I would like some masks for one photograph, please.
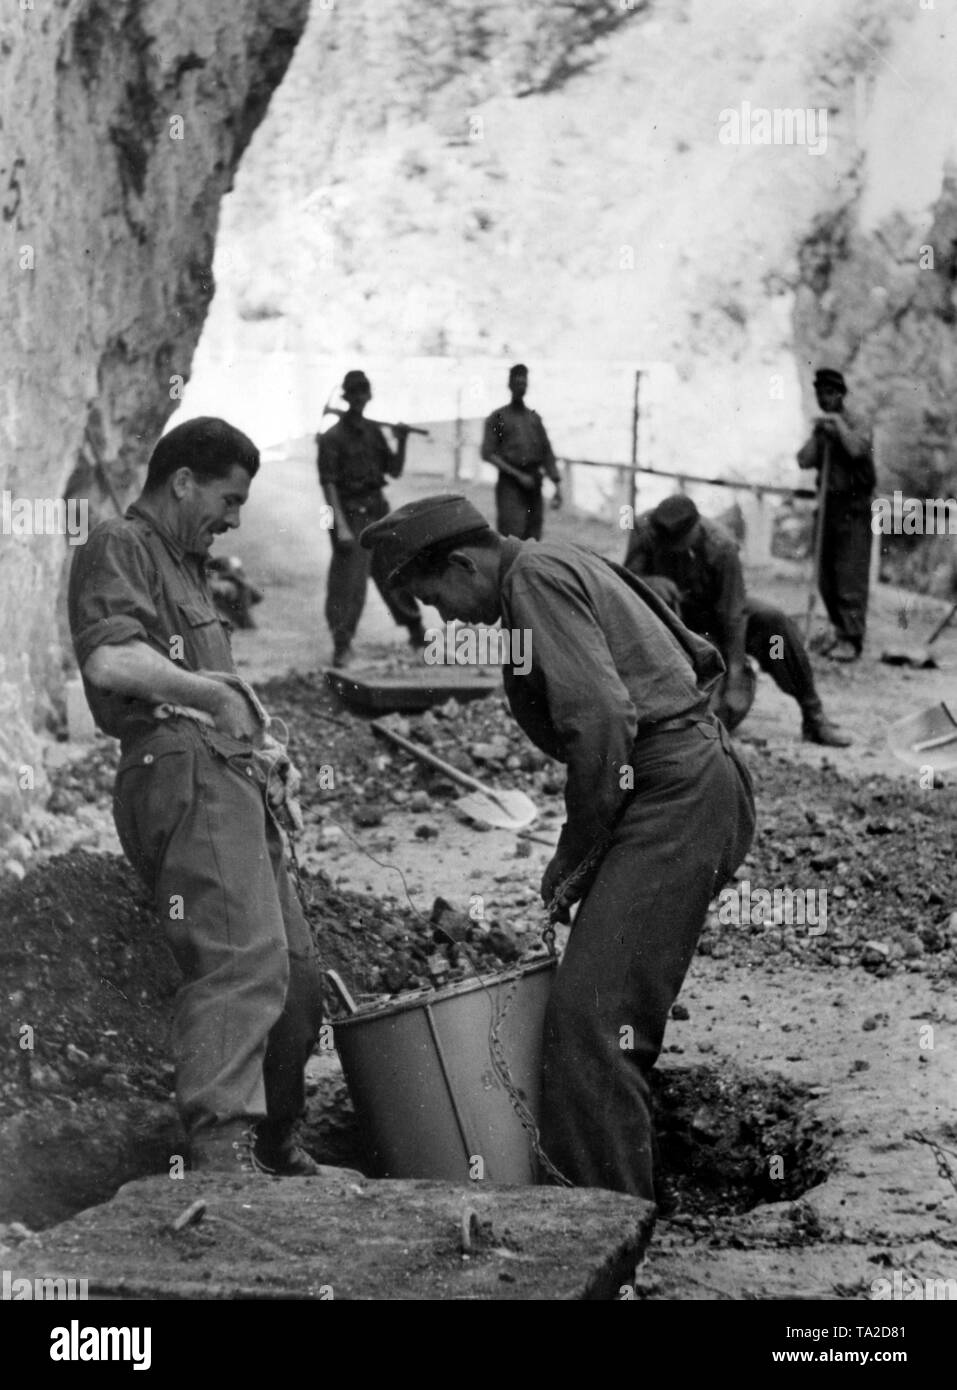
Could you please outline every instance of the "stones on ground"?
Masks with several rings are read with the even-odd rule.
[[[497,957],[504,962],[510,963],[518,959],[522,952],[522,948],[518,942],[515,933],[507,926],[497,924],[490,927],[486,937],[488,945]]]
[[[469,752],[472,758],[478,763],[494,763],[505,762],[509,755],[509,746],[503,739],[486,742],[481,742],[470,745]]]
[[[440,832],[437,826],[431,823],[422,823],[415,828],[414,834],[417,839],[422,840],[429,840],[438,838]]]
[[[676,1002],[672,1007],[670,1016],[673,1020],[680,1021],[686,1021],[690,1018],[690,1014],[688,1008],[680,1002]]]
[[[431,799],[425,791],[419,790],[412,793],[409,799],[409,809],[414,813],[419,814],[427,812],[431,809]]]
[[[381,824],[384,817],[383,807],[376,803],[361,803],[353,808],[352,815],[354,823],[360,827],[373,827]]]

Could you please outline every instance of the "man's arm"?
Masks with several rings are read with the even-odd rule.
[[[824,416],[825,420],[833,421],[837,436],[849,456],[856,461],[870,461],[872,457],[872,436],[868,429],[840,413],[835,413]]]
[[[796,456],[799,467],[803,469],[811,469],[819,466],[819,437],[815,431],[800,449]]]
[[[653,573],[653,560],[647,527],[638,520],[630,533],[623,567],[640,577]]]
[[[395,451],[390,448],[386,439],[380,434],[384,451],[383,467],[386,473],[393,478],[400,477],[404,469],[409,428],[407,425],[399,423],[389,427],[395,440]]]
[[[541,439],[542,463],[545,474],[556,485],[556,490],[560,492],[561,480],[553,450],[541,417],[536,414]]]
[[[251,738],[260,732],[260,725],[249,703],[238,690],[214,678],[187,671],[154,650],[144,642],[133,641],[117,645],[104,645],[95,649],[82,668],[84,677],[96,688],[155,704],[172,703],[200,709],[213,716],[218,730],[238,738]]]
[[[338,488],[341,453],[330,430],[326,435],[316,435],[318,449],[317,462],[320,484],[324,495],[333,512],[333,523],[336,542],[344,544],[354,543],[356,539],[349,527],[340,497]]]
[[[621,768],[631,765],[639,717],[627,689],[621,679],[602,631],[574,578],[544,575],[539,571],[516,578],[509,589],[509,627],[530,630],[533,665],[544,679],[549,719],[563,750],[567,771],[565,795],[567,818],[555,857],[567,873],[611,830],[625,797],[621,782]]]
[[[711,567],[714,578],[714,608],[721,630],[719,635],[720,649],[731,678],[740,674],[745,662],[746,615],[744,609],[745,589],[740,557],[730,544],[718,551],[713,560]]]

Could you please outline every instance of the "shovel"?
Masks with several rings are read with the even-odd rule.
[[[422,762],[440,771],[453,781],[469,789],[469,794],[456,799],[457,808],[474,820],[496,827],[513,830],[520,830],[531,824],[538,815],[535,805],[524,792],[517,790],[494,790],[408,739],[390,729],[380,720],[372,721],[373,730]]]
[[[915,767],[932,766],[936,771],[957,767],[957,718],[943,701],[893,724],[888,730],[887,743],[892,753],[901,761]]]
[[[929,649],[949,624],[957,610],[957,603],[955,603],[933,631],[924,648],[900,649],[887,650],[881,653],[880,660],[884,664],[909,666],[919,669],[937,669],[937,661]]]

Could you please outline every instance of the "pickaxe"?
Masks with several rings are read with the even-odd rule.
[[[381,428],[388,428],[392,430],[402,429],[411,434],[416,434],[426,437],[431,437],[427,429],[391,422],[382,421],[363,416],[370,423]],[[342,418],[348,413],[345,409],[331,404],[335,390],[327,401],[322,412],[323,417],[329,414]]]

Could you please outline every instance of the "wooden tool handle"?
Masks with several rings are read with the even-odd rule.
[[[458,769],[441,758],[391,730],[379,721],[372,721],[372,727],[375,732],[391,741],[421,761],[443,772],[452,780],[472,790],[490,795],[489,789],[476,779]]]

